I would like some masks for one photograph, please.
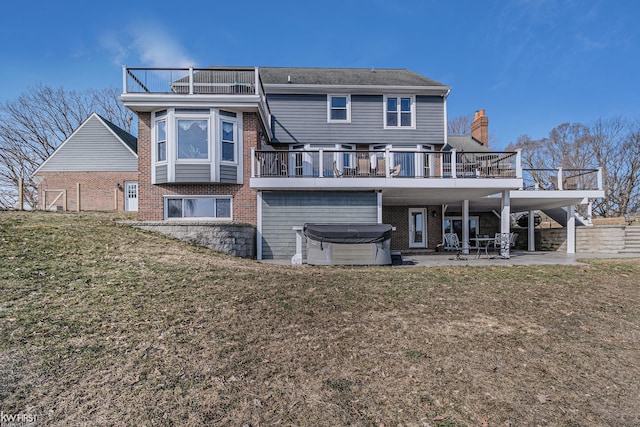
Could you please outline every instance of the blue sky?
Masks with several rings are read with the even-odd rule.
[[[596,119],[619,116],[640,120],[640,28],[636,21],[640,15],[640,2],[629,0],[482,0],[471,1],[407,0],[392,2],[387,0],[263,1],[246,0],[233,2],[201,1],[182,2],[159,0],[151,2],[114,0],[100,3],[71,0],[58,2],[38,0],[31,2],[6,2],[0,15],[0,43],[3,63],[0,67],[0,102],[11,100],[39,84],[71,90],[112,87],[121,88],[121,66],[164,67],[227,65],[325,67],[407,68],[451,86],[452,90],[448,103],[449,117],[472,115],[475,110],[485,108],[497,150],[525,133],[536,139],[547,135],[552,128],[564,122],[590,123]]]

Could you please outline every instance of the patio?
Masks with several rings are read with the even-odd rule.
[[[403,268],[421,266],[426,267],[449,266],[469,266],[473,267],[535,265],[586,265],[579,260],[595,258],[602,259],[640,258],[640,253],[613,253],[609,254],[597,253],[582,253],[568,254],[564,252],[532,252],[516,250],[510,251],[510,259],[504,259],[499,257],[488,259],[483,256],[476,260],[476,250],[472,250],[468,255],[461,255],[461,259],[455,260],[456,252],[441,252],[422,255],[403,254],[403,265],[393,268]],[[287,259],[276,259],[274,260],[261,260],[260,262],[283,265],[291,265],[291,261]],[[302,265],[306,267],[306,259]]]
[[[438,266],[450,266],[457,265],[486,267],[487,266],[543,265],[585,265],[579,260],[583,259],[596,258],[604,259],[607,258],[640,258],[640,253],[608,254],[582,253],[568,254],[564,252],[533,252],[514,250],[510,251],[510,258],[506,259],[500,257],[496,257],[488,259],[482,254],[481,258],[476,258],[475,250],[473,250],[467,255],[461,255],[461,259],[455,260],[455,252],[449,252],[424,255],[403,255],[403,263],[402,267],[413,266],[425,266],[429,267]]]

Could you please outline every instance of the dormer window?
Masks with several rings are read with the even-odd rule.
[[[328,122],[331,123],[336,122],[349,123],[351,120],[351,99],[350,95],[328,95]]]
[[[411,96],[407,97],[402,97],[384,96],[385,110],[385,119],[384,128],[415,128],[415,112],[414,114],[415,97]]]

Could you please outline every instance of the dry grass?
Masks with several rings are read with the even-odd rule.
[[[594,261],[588,266],[393,268],[302,268],[276,266],[228,257],[153,234],[114,225],[110,214],[57,214],[0,212],[1,267],[0,275],[0,409],[5,413],[37,414],[39,425],[181,425],[291,425],[320,426],[356,425],[415,426],[639,426],[640,374],[640,260]]]

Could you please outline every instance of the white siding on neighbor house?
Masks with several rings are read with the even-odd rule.
[[[54,153],[40,168],[38,172],[65,171],[137,171],[138,167],[138,162],[137,158],[128,147],[117,138],[96,116],[91,117],[62,145]]]
[[[274,142],[315,144],[324,143],[342,144],[349,143],[372,144],[387,144],[415,146],[417,144],[444,144],[444,102],[441,96],[416,96],[416,129],[384,129],[384,104],[382,95],[351,95],[351,123],[327,123],[327,95],[269,95],[268,99],[273,118]]]
[[[306,223],[377,223],[377,195],[373,192],[262,192],[262,253],[263,259],[281,259],[291,258],[295,253],[295,233],[291,227],[302,226]],[[303,258],[306,258],[306,239],[303,239]]]

